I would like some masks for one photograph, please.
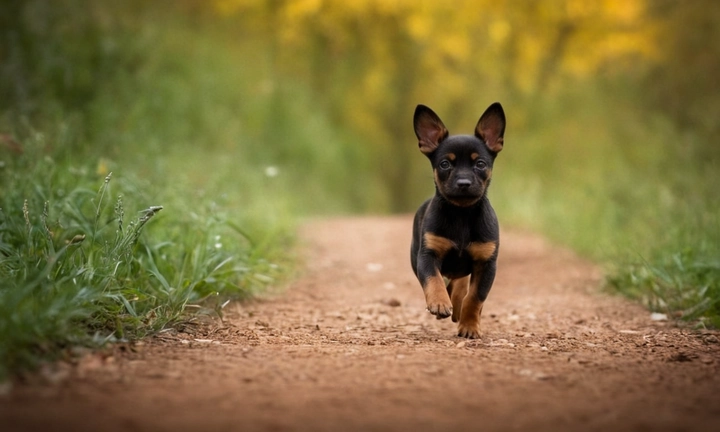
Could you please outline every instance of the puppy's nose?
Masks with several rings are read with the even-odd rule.
[[[469,187],[472,183],[473,182],[469,179],[463,178],[456,180],[456,186],[461,188],[465,188]]]

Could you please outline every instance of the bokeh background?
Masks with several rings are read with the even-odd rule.
[[[717,316],[720,304],[720,3],[713,0],[548,0],[544,1],[460,0],[449,2],[425,0],[176,0],[172,1],[4,0],[0,5],[0,149],[4,187],[40,160],[52,159],[58,173],[68,173],[64,181],[99,181],[110,172],[125,179],[149,203],[166,205],[163,230],[172,231],[173,221],[208,208],[220,209],[247,232],[267,232],[314,214],[410,213],[434,191],[428,160],[417,149],[411,117],[418,102],[433,107],[453,133],[469,133],[486,107],[497,100],[504,105],[508,121],[505,146],[496,163],[490,197],[503,226],[537,231],[605,265],[608,284],[642,301],[652,308],[691,318]]]

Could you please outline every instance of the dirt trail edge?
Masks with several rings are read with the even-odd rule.
[[[143,343],[116,347],[113,353],[90,354],[71,365],[56,365],[0,397],[0,428],[4,431],[44,430],[101,431],[400,431],[495,430],[540,431],[720,431],[720,346],[718,332],[685,330],[670,323],[651,321],[649,312],[621,298],[601,293],[599,269],[564,250],[549,245],[539,237],[515,232],[502,232],[497,278],[483,312],[483,333],[480,341],[456,338],[454,324],[448,320],[439,321],[425,311],[423,294],[408,265],[411,217],[321,219],[305,225],[302,231],[307,266],[303,276],[284,292],[262,300],[228,306],[226,322],[165,332]]]

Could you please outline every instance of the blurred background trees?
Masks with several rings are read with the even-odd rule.
[[[658,45],[663,47],[662,53],[662,62],[650,70],[645,80],[646,102],[669,116],[684,129],[693,131],[713,140],[718,138],[720,131],[720,82],[717,78],[720,74],[720,47],[715,42],[720,36],[720,6],[711,0],[702,0],[685,3],[667,0],[650,2],[648,12],[658,24],[657,39]],[[718,144],[708,144],[708,150],[718,149]]]
[[[453,122],[456,131],[469,130],[486,105],[497,99],[509,104],[513,117],[511,123],[517,130],[528,116],[527,104],[538,104],[579,80],[592,78],[601,73],[622,74],[658,61],[656,24],[641,0],[593,2],[577,1],[518,2],[504,1],[461,1],[448,3],[429,0],[358,0],[339,2],[314,0],[298,1],[245,1],[221,0],[216,3],[219,12],[243,28],[254,28],[255,35],[272,45],[268,52],[275,76],[291,77],[311,89],[317,109],[330,113],[333,123],[349,128],[371,146],[382,146],[384,157],[378,161],[378,172],[385,184],[391,185],[389,204],[391,210],[406,211],[418,200],[413,194],[412,161],[416,160],[407,124],[414,105],[420,102],[428,104]],[[251,23],[263,23],[255,28]]]
[[[629,0],[558,0],[525,2],[469,0],[448,3],[429,0],[352,0],[344,2],[316,0],[235,0],[101,3],[82,0],[8,0],[0,6],[2,24],[0,104],[8,123],[16,123],[20,117],[78,116],[95,149],[117,150],[121,139],[100,138],[128,117],[132,97],[162,105],[144,86],[163,85],[176,76],[177,92],[204,79],[228,82],[238,100],[214,100],[207,94],[189,104],[204,105],[210,110],[233,109],[238,117],[233,122],[254,128],[255,139],[264,141],[272,163],[285,163],[309,152],[288,150],[285,143],[296,140],[294,127],[308,122],[290,100],[305,96],[300,112],[311,112],[348,139],[325,146],[341,146],[342,163],[357,163],[378,182],[372,196],[361,197],[354,210],[408,211],[427,190],[415,184],[426,166],[415,156],[409,118],[416,103],[426,103],[439,112],[455,132],[468,131],[484,107],[496,99],[508,106],[511,134],[529,131],[574,112],[542,114],[571,93],[590,99],[589,86],[606,95],[604,102],[662,115],[679,128],[709,138],[717,138],[720,103],[716,96],[720,54],[714,45],[720,8],[711,0],[693,2]],[[192,61],[221,61],[228,70],[198,70]],[[716,155],[713,144],[697,152]],[[258,97],[255,107],[245,101]],[[159,105],[156,109],[178,109]]]

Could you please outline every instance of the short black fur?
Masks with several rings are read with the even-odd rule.
[[[490,106],[480,118],[472,135],[450,135],[439,117],[428,107],[418,104],[414,117],[414,126],[420,149],[430,160],[434,175],[436,190],[435,195],[420,206],[414,218],[411,252],[411,265],[425,293],[428,309],[440,319],[452,315],[454,321],[459,321],[458,334],[465,337],[479,337],[480,312],[494,281],[499,243],[499,228],[496,215],[487,197],[487,190],[491,181],[493,165],[498,152],[502,150],[504,142],[505,116],[501,104],[495,103]],[[439,275],[450,280],[448,287]],[[466,291],[453,294],[453,289]]]

